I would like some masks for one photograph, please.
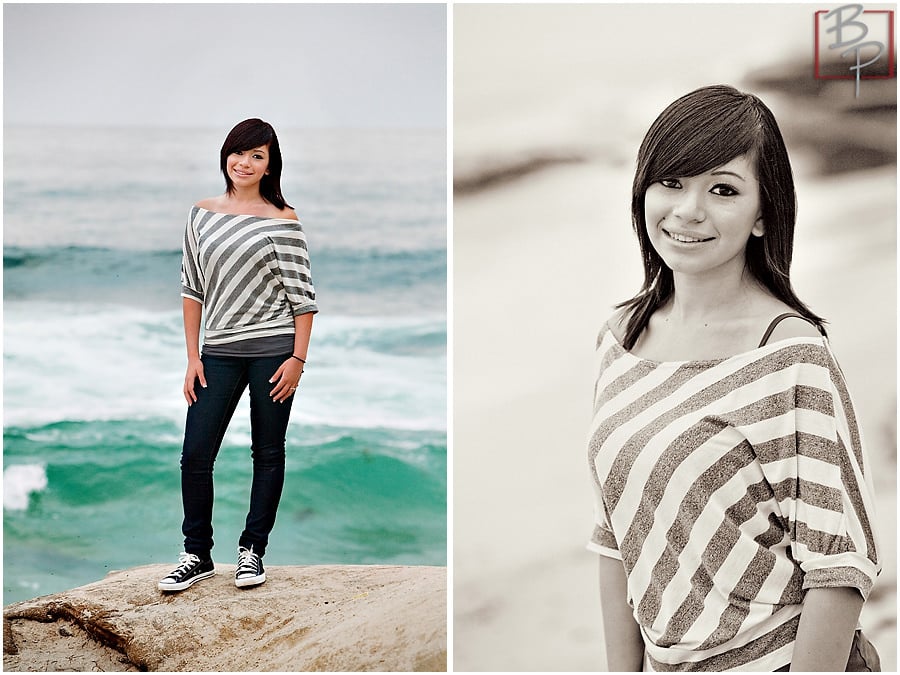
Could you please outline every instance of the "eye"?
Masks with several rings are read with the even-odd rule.
[[[263,159],[263,156],[259,154],[255,154],[254,157],[254,158],[259,160]]]
[[[663,186],[667,188],[674,189],[678,189],[681,187],[680,183],[677,179],[671,178],[665,178],[658,181]]]
[[[721,183],[716,185],[711,188],[710,192],[717,195],[725,197],[730,197],[738,195],[739,193],[732,185]]]

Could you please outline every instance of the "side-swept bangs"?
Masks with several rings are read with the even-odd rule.
[[[223,165],[226,158],[232,153],[245,151],[262,146],[268,146],[271,142],[274,135],[274,131],[271,126],[257,119],[248,119],[235,126],[226,138],[221,149],[221,158]]]
[[[758,150],[760,142],[760,121],[757,113],[748,101],[734,98],[725,94],[713,94],[702,98],[687,96],[680,99],[666,109],[650,129],[640,149],[636,180],[643,189],[662,178],[687,177],[696,176],[722,165],[741,155],[753,153]]]

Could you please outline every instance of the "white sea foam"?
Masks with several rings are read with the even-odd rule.
[[[4,425],[38,425],[64,420],[93,420],[183,416],[183,400],[179,402],[184,361],[179,315],[118,307],[81,307],[58,305],[54,307],[44,302],[6,303],[4,310]]]
[[[41,465],[29,464],[8,466],[3,473],[3,510],[27,510],[30,494],[40,492],[46,489],[48,484],[45,467]]]
[[[35,426],[59,421],[164,418],[182,426],[186,408],[182,393],[185,356],[180,312],[158,312],[135,308],[12,302],[5,306],[4,336],[5,422],[6,426]],[[302,424],[410,429],[446,429],[446,357],[428,336],[441,334],[444,328],[443,318],[363,317],[316,316],[307,370],[292,416]],[[234,432],[245,431],[248,407],[245,395],[235,416]],[[415,347],[423,335],[426,343],[421,351]]]

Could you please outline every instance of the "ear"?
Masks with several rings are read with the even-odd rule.
[[[758,237],[762,237],[765,231],[765,227],[761,216],[756,219],[756,220],[751,232],[752,235]]]

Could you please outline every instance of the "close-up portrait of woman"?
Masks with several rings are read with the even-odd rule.
[[[868,30],[860,61],[874,60],[855,82],[852,57],[829,48],[852,11],[804,4],[681,4],[459,5],[454,14],[454,487],[466,497],[454,501],[454,666],[459,670],[633,671],[887,671],[896,669],[896,82],[876,46],[890,44],[891,7],[872,5],[853,18]]]
[[[644,263],[645,280],[637,296],[622,303],[597,340],[598,369],[589,457],[596,493],[596,524],[590,547],[600,554],[600,584],[605,648],[609,670],[778,671],[880,670],[876,651],[857,627],[859,614],[881,568],[875,533],[872,471],[846,382],[829,345],[823,321],[795,295],[790,282],[796,200],[788,155],[773,115],[760,99],[727,86],[709,86],[689,93],[668,106],[650,128],[639,151],[633,189],[632,216]]]

